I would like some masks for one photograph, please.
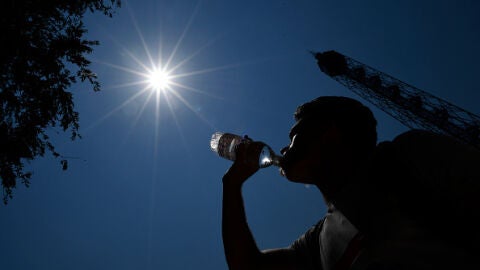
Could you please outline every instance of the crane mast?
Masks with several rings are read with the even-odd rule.
[[[408,84],[349,57],[334,51],[312,53],[316,59],[321,71],[396,119],[409,128],[419,128],[453,137],[465,143],[470,144],[480,149],[480,117],[453,104]]]

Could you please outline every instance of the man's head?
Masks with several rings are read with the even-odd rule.
[[[296,124],[292,128],[290,134],[291,144],[282,151],[285,158],[282,168],[287,178],[295,182],[314,183],[318,180],[320,170],[334,170],[342,166],[341,161],[349,162],[346,166],[359,160],[368,158],[375,148],[377,139],[376,128],[376,121],[371,111],[361,103],[351,98],[334,96],[326,96],[317,98],[298,107],[295,113]]]

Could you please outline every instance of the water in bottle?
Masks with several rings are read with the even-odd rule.
[[[216,132],[212,136],[210,143],[211,150],[215,152],[220,156],[227,159],[234,161],[236,159],[235,152],[236,146],[240,143],[246,139],[241,136],[229,133]],[[259,165],[260,168],[264,168],[272,165],[279,166],[280,164],[281,156],[278,156],[268,145],[264,144],[264,146],[261,151],[258,157]]]

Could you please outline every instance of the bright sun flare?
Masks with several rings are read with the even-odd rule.
[[[149,73],[148,76],[148,80],[149,86],[152,90],[159,91],[163,91],[169,88],[172,82],[171,77],[168,72],[164,71],[165,70],[157,69],[159,70],[154,70]]]
[[[198,4],[182,34],[167,57],[162,57],[162,46],[161,42],[157,47],[159,52],[152,54],[132,14],[132,22],[139,36],[139,41],[143,46],[146,58],[142,59],[131,51],[120,44],[123,48],[123,52],[133,60],[132,67],[123,66],[105,62],[99,62],[119,70],[138,76],[138,79],[115,86],[115,88],[132,87],[136,92],[121,104],[107,113],[100,119],[91,126],[95,126],[109,117],[119,110],[135,102],[134,104],[141,104],[136,101],[139,97],[147,95],[143,103],[138,109],[133,125],[135,126],[140,117],[146,109],[149,101],[153,99],[155,102],[155,116],[158,120],[160,116],[160,105],[162,101],[168,106],[181,133],[181,127],[177,121],[174,111],[175,101],[182,103],[195,114],[201,120],[211,127],[213,126],[200,112],[197,106],[192,105],[187,98],[183,96],[186,91],[216,97],[209,93],[183,83],[182,78],[198,75],[224,69],[235,67],[237,65],[231,65],[209,68],[187,72],[179,72],[184,66],[203,50],[210,46],[215,40],[210,41],[200,47],[190,55],[180,61],[175,61],[176,52],[178,51],[187,31],[191,24],[198,8]],[[155,121],[156,125],[155,130],[155,136],[159,135],[159,121]],[[155,138],[155,142],[159,141]]]

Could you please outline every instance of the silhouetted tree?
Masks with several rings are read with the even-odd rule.
[[[115,8],[120,7],[120,0],[3,0],[0,10],[0,32],[2,48],[0,50],[0,177],[2,181],[4,204],[12,197],[12,190],[20,180],[28,187],[31,173],[24,170],[24,163],[45,154],[48,150],[57,158],[62,156],[55,149],[46,133],[48,127],[60,126],[65,131],[71,132],[71,140],[79,137],[78,113],[74,109],[74,105],[69,87],[78,81],[89,81],[94,91],[100,91],[100,85],[94,73],[89,69],[90,61],[86,59],[85,55],[92,52],[92,46],[99,45],[99,41],[83,39],[87,31],[83,22],[84,13],[89,12],[101,12],[111,18]],[[67,169],[67,161],[63,158],[60,163],[63,169]]]

